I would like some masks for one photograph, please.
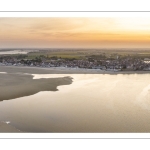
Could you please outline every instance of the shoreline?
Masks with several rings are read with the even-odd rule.
[[[8,70],[8,73],[15,73],[19,71],[19,72],[23,73],[40,74],[150,74],[150,71],[142,71],[144,70],[140,71],[111,71],[96,69],[91,69],[77,68],[73,68],[57,67],[52,67],[48,68],[44,67],[37,67],[21,66],[0,66],[0,72],[7,72]],[[19,69],[21,70],[18,70]]]
[[[47,117],[47,114],[51,112],[52,112],[52,117],[51,114],[49,118],[53,120],[51,120],[52,122],[51,127],[52,127],[54,132],[60,132],[62,131],[60,127],[60,130],[54,126],[52,126],[56,123],[56,126],[58,122],[57,121],[60,121],[60,125],[62,123],[60,118],[64,117],[64,120],[69,118],[65,117],[66,115],[67,117],[68,112],[72,111],[72,110],[77,113],[77,112],[83,112],[83,110],[87,108],[87,104],[91,104],[88,106],[90,106],[96,109],[96,112],[100,110],[100,112],[103,110],[103,105],[104,107],[104,114],[108,114],[106,113],[109,112],[108,115],[110,114],[109,118],[111,122],[111,115],[113,111],[111,111],[112,107],[112,101],[108,99],[110,98],[108,96],[111,96],[111,92],[110,94],[109,92],[107,97],[107,94],[106,88],[107,86],[111,85],[110,88],[107,89],[112,92],[113,95],[113,90],[116,86],[117,83],[118,85],[118,81],[116,82],[112,81],[115,79],[122,81],[121,79],[123,75],[118,75],[118,77],[117,78],[117,74],[122,74],[122,71],[121,73],[115,72],[109,73],[113,75],[115,75],[110,77],[108,74],[107,76],[108,72],[103,72],[99,70],[99,73],[98,73],[94,75],[94,71],[96,70],[93,70],[93,73],[91,73],[88,75],[88,73],[86,73],[87,75],[84,75],[83,72],[86,71],[82,69],[75,69],[61,68],[48,68],[26,67],[0,67],[0,68],[1,88],[0,93],[1,96],[5,96],[4,95],[12,97],[12,96],[16,96],[13,93],[16,93],[17,90],[18,94],[16,95],[19,98],[24,97],[24,96],[19,94],[23,94],[26,96],[28,94],[34,95],[32,94],[33,93],[35,93],[36,94],[39,90],[41,93],[42,89],[44,91],[49,91],[50,88],[54,93],[57,90],[65,89],[65,90],[57,94],[46,94],[44,99],[45,99],[44,101],[42,100],[43,96],[43,94],[40,95],[40,93],[36,98],[36,96],[30,99],[27,98],[26,100],[21,102],[21,99],[16,100],[16,104],[14,100],[14,105],[12,110],[9,112],[16,110],[16,114],[18,114],[18,111],[22,110],[17,106],[22,106],[20,107],[25,109],[21,112],[23,115],[25,111],[26,113],[26,109],[28,106],[32,106],[29,110],[28,109],[29,114],[27,112],[27,116],[30,114],[36,110],[38,112],[43,111],[43,113],[46,109],[46,111],[46,113],[41,114],[43,115],[37,115],[35,112],[35,115],[42,117],[45,115]],[[47,128],[49,127],[49,124],[46,124],[47,122],[47,118],[44,120],[46,125],[43,128],[39,123],[39,127],[34,124],[34,121],[32,125],[32,119],[31,120],[30,125],[31,129],[28,131],[28,125],[27,127],[23,124],[24,122],[18,121],[16,124],[14,123],[15,119],[14,115],[12,115],[12,119],[6,118],[2,114],[2,116],[0,123],[0,132],[7,133],[26,132],[40,132],[42,131],[51,132],[51,129]],[[127,81],[129,81],[129,86],[128,85],[127,89],[130,89],[132,82],[135,84],[134,85],[136,88],[136,82],[135,82],[133,82],[133,80],[136,81],[136,74],[134,79],[134,75],[136,73],[138,72],[134,72],[134,74],[133,73],[131,74],[130,72],[132,78],[129,78],[129,80],[125,80],[126,81],[124,82],[121,83],[125,84],[125,88],[127,86],[126,83],[128,83]],[[124,109],[127,105],[128,106],[126,102],[129,102],[127,101],[120,101],[118,98],[118,101],[117,101],[113,101],[117,103],[114,104],[118,104],[118,102],[121,104],[120,107],[120,111],[124,116],[124,112],[121,111],[124,110],[126,113],[128,109]],[[5,114],[5,109],[4,111],[3,108],[9,110],[10,106],[12,106],[13,103],[6,102],[7,103],[3,102],[1,106],[2,111],[3,109],[2,113],[4,112]],[[30,74],[31,75],[20,73],[20,69],[21,70],[25,72],[28,71],[39,72],[42,74],[36,74],[37,76],[38,77],[34,76],[34,73]],[[102,95],[102,96],[106,95],[106,103],[104,103],[103,104],[103,99],[99,99],[99,95],[96,95],[100,92]],[[59,76],[55,78],[54,78],[48,77],[50,78],[46,78],[43,76],[53,76],[55,77],[57,71],[61,71],[60,70],[62,71],[60,75],[57,75]],[[76,82],[76,80],[74,85],[71,83],[75,81],[73,79],[78,79],[78,77],[76,78],[75,78],[72,76],[82,76],[82,78],[79,78],[79,80],[79,81],[83,81],[83,82]],[[144,75],[146,73],[144,72],[142,77],[141,79],[145,81],[147,85],[147,79],[144,77],[147,76],[148,79],[149,77],[149,75]],[[68,71],[72,72],[70,75],[71,77],[68,77],[70,76],[66,74],[67,77],[59,77],[60,76],[61,76],[67,72],[70,72]],[[68,88],[61,87],[60,89],[56,87],[60,86],[61,85],[71,85],[69,86],[66,87]],[[81,92],[78,96],[78,94],[72,94],[77,90],[78,92],[78,86],[79,88],[79,93],[81,89]],[[81,102],[85,103],[85,107],[80,107],[78,108],[79,104],[81,104]],[[78,132],[88,132],[88,130],[82,130],[82,128],[79,128]],[[93,97],[93,101],[90,101],[91,91],[93,96],[97,96],[95,97]],[[123,95],[124,93],[124,91],[122,92],[121,88],[118,88],[120,94]],[[108,132],[114,132],[113,127],[112,130],[109,130],[106,124],[106,129],[108,129]],[[85,124],[84,121],[82,123],[83,118],[81,116],[81,126]],[[74,74],[73,73],[74,72],[76,72],[76,70],[79,72],[80,70],[80,73],[79,75]],[[53,119],[57,113],[60,115],[56,115],[56,122]],[[109,108],[110,111],[108,111],[107,106],[108,106],[107,103],[107,101],[110,107]],[[94,112],[91,116],[91,118],[94,118],[95,114]],[[118,93],[117,96],[113,98],[115,99],[120,97]],[[68,108],[64,106],[67,106],[68,103],[70,107],[72,106],[72,108]],[[93,129],[92,131],[93,133],[95,128],[93,125],[91,129]],[[99,87],[94,85],[98,83],[101,86]],[[86,79],[90,80],[90,82],[84,82]],[[70,92],[70,95],[67,96],[68,93],[66,94],[65,92]],[[128,79],[128,74],[125,72],[127,78],[124,79]],[[114,105],[116,106],[116,110],[118,110],[118,105]],[[89,117],[88,115],[86,116],[85,114],[86,119],[90,118]],[[66,131],[64,128],[65,132],[70,132],[70,131],[66,129]],[[124,124],[120,123],[121,127],[125,125]],[[94,106],[93,103],[97,102],[96,103],[98,104]],[[21,122],[22,124],[21,126],[17,125]],[[88,95],[84,94],[87,93],[84,91],[88,91],[86,92],[90,94]],[[98,123],[104,127],[105,127],[100,122]],[[102,121],[105,121],[101,115]],[[118,117],[120,121],[123,118]],[[96,119],[94,119],[94,120],[96,123],[98,118]],[[94,80],[92,79],[95,75],[96,76]],[[97,78],[101,80],[100,81],[99,83],[97,79]],[[130,106],[128,107],[130,111],[129,112],[131,111]],[[31,115],[31,118],[33,117],[34,119],[34,112],[32,117]],[[88,72],[92,71],[91,70],[87,70],[87,72]],[[71,97],[72,100],[70,101],[69,97]],[[4,108],[6,107],[2,107],[6,105],[8,107]],[[128,132],[130,129],[126,128]],[[19,105],[18,105],[18,101],[21,104]],[[70,128],[72,128],[71,124],[70,123]],[[34,100],[32,104],[31,100]],[[99,128],[97,128],[97,129],[99,133]],[[60,97],[58,96],[58,97],[56,96],[59,95],[60,93]],[[29,105],[29,101],[31,102],[30,105]],[[13,71],[14,71],[14,73],[10,73]],[[138,83],[141,83],[141,80],[139,80],[140,82]],[[102,92],[101,90],[104,88],[104,89]],[[118,130],[114,131],[116,132],[118,132]],[[103,84],[101,81],[104,81]],[[85,85],[85,87],[83,88],[82,87]],[[132,120],[131,121],[131,126],[132,124]],[[145,131],[143,130],[139,130],[140,131]],[[3,70],[1,69],[5,69],[5,71]],[[4,73],[8,71],[8,73]],[[51,85],[55,85],[54,87]],[[6,93],[6,91],[10,91]],[[14,98],[8,100],[10,100],[10,101]],[[35,91],[32,90],[36,89]],[[34,108],[37,108],[37,110],[35,109]],[[5,119],[2,120],[2,118],[3,118]],[[43,73],[44,71],[45,73],[45,74]],[[86,78],[87,76],[89,77],[87,78]],[[105,81],[107,80],[107,82],[105,82]],[[145,87],[145,86],[146,85],[142,86]],[[16,90],[16,91],[13,90],[17,89]],[[61,95],[63,93],[65,94]],[[51,110],[49,111],[47,111],[47,110]],[[88,114],[88,113],[89,112],[85,113]],[[80,116],[81,113],[79,113]],[[23,118],[22,115],[21,118]],[[40,122],[42,122],[41,119]],[[38,130],[39,128],[40,130],[40,131]],[[81,73],[83,74],[81,75],[80,74],[81,74]],[[104,74],[105,74],[107,75],[103,75]],[[107,77],[109,76],[110,78]],[[105,83],[106,83],[106,87],[105,84]],[[29,92],[33,91],[30,93]],[[132,101],[132,96],[131,99]],[[26,105],[21,105],[24,104]],[[34,105],[37,104],[39,105]],[[74,109],[75,108],[76,108],[78,109]],[[57,111],[60,110],[62,111]],[[7,113],[10,111],[6,112]],[[74,116],[73,113],[72,115]],[[79,121],[74,121],[77,122]],[[130,121],[129,124],[130,126]],[[35,126],[31,126],[34,125],[35,125]],[[122,132],[121,128],[120,129]],[[76,129],[75,131],[77,132]],[[12,82],[13,80],[13,84]],[[91,83],[92,81],[92,85]],[[73,88],[71,87],[75,87]],[[92,90],[93,88],[93,92]],[[89,101],[88,99],[89,97]],[[50,103],[49,101],[50,99]],[[132,104],[131,102],[130,104]],[[138,108],[137,110],[139,110]],[[133,114],[134,115],[134,111]],[[100,114],[102,113],[98,113]],[[62,113],[62,117],[61,115]],[[132,119],[133,119],[132,117],[131,118]],[[11,122],[12,120],[12,124]],[[138,127],[137,129],[138,131]],[[104,132],[106,132],[105,130]],[[138,75],[137,76],[138,78]],[[138,88],[137,89],[138,91]],[[83,92],[82,90],[83,89]],[[24,92],[26,93],[23,93]],[[82,97],[83,96],[85,97]],[[33,108],[33,111],[32,110]],[[128,117],[128,114],[127,115]],[[135,118],[134,116],[133,117]],[[30,122],[30,119],[29,120]],[[90,126],[90,123],[89,124]],[[32,130],[34,131],[31,131]],[[134,133],[134,130],[133,131]]]
[[[31,74],[18,73],[18,72],[14,73],[10,73],[9,70],[7,74],[2,73],[4,72],[0,73],[0,81],[1,79],[0,86],[0,102],[4,100],[9,100],[21,97],[29,96],[37,93],[43,91],[58,91],[57,87],[63,85],[67,85],[72,84],[73,80],[69,76],[63,77],[49,78],[45,79],[43,78],[34,80],[33,77],[35,77]],[[17,70],[19,71],[19,69]]]

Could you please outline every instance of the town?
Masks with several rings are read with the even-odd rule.
[[[63,58],[55,56],[51,57],[47,57],[43,55],[38,56],[40,57],[35,57],[34,59],[30,59],[26,58],[26,55],[14,55],[16,56],[11,55],[5,56],[0,56],[0,65],[3,66],[19,66],[38,67],[47,67],[45,68],[56,67],[75,68],[94,69],[104,70],[113,71],[132,71],[141,70],[146,71],[150,70],[150,59],[148,58],[139,58],[129,57],[119,58],[118,54],[117,56],[116,54],[116,58],[112,59],[113,58],[99,57],[95,55],[89,56],[84,59],[67,58]]]

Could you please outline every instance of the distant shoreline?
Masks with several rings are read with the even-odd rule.
[[[91,69],[77,68],[73,68],[57,67],[52,67],[48,68],[44,67],[37,67],[33,66],[35,67],[23,66],[0,66],[0,72],[6,72],[11,73],[20,72],[24,73],[39,74],[149,74],[150,72],[150,71],[142,71],[144,70],[140,71],[111,71],[96,69]]]

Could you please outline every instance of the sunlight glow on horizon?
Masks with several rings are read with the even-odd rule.
[[[13,48],[11,47],[20,48],[105,48],[117,48],[121,47],[122,48],[150,48],[150,18],[146,17],[141,18],[133,17],[125,17],[119,18],[115,17],[107,18],[101,17],[99,18],[0,18],[0,48]]]

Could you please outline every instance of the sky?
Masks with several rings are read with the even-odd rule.
[[[150,48],[150,18],[146,17],[140,17],[142,18],[136,17],[116,17],[82,18],[73,17],[71,18],[60,18],[56,17],[46,18],[24,18],[26,17],[18,18],[6,18],[0,17],[0,48]]]

